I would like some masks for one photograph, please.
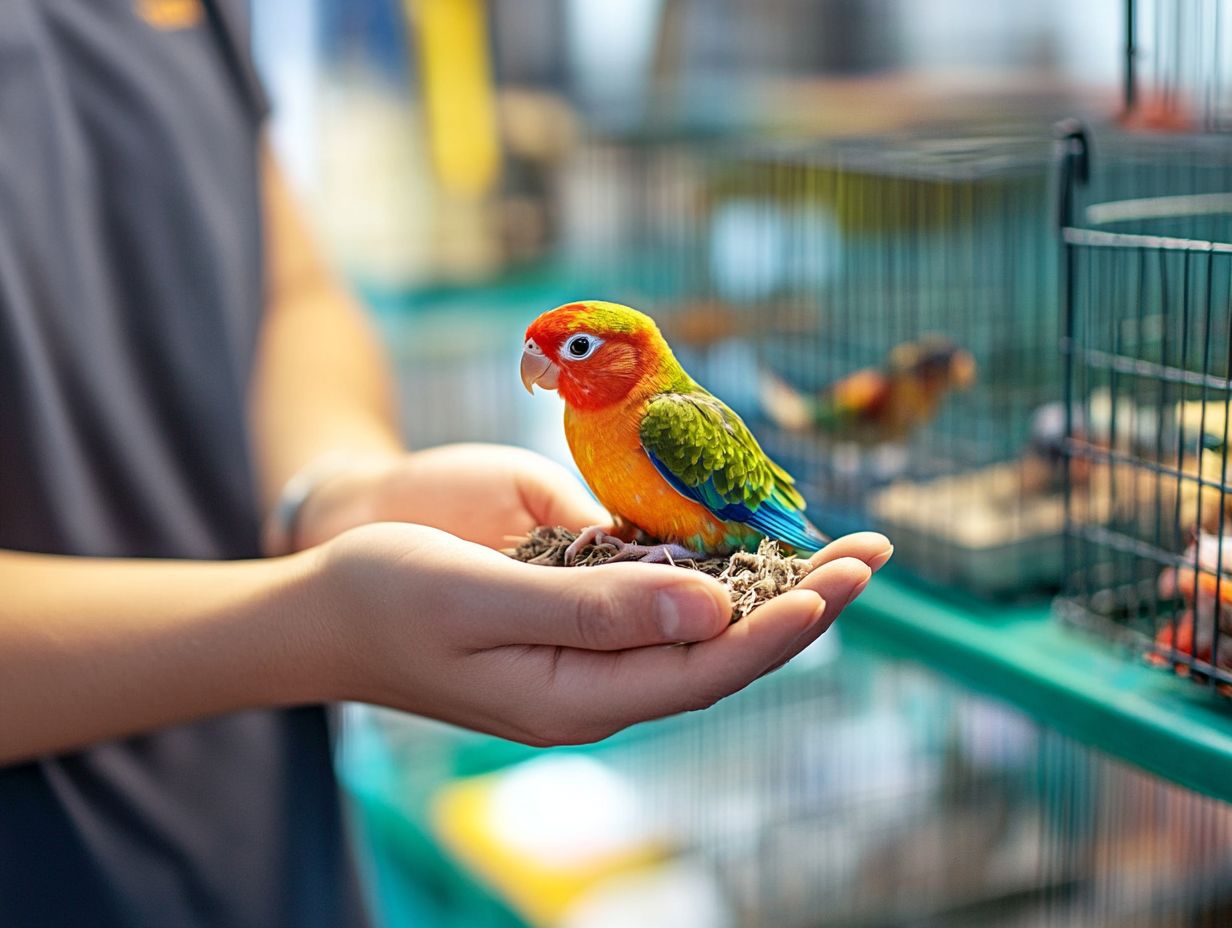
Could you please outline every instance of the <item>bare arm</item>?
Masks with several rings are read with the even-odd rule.
[[[300,549],[321,543],[349,528],[376,521],[403,521],[432,526],[485,545],[502,546],[540,521],[579,527],[610,519],[564,468],[524,450],[487,445],[451,446],[406,454],[395,427],[392,378],[387,359],[363,314],[321,257],[299,208],[271,152],[263,152],[264,207],[269,299],[250,399],[250,419],[264,505],[269,509],[290,477],[331,454],[344,451],[354,463],[345,468],[331,468],[328,477],[319,481],[298,513],[292,544]]]
[[[305,571],[304,560],[202,563],[173,561],[91,559],[0,552],[0,759],[2,763],[219,712],[260,705],[285,704],[310,699],[312,674],[294,670],[310,666],[318,651],[306,613],[293,611],[289,594]]]
[[[387,360],[363,314],[329,270],[315,244],[285,179],[268,149],[264,151],[262,169],[268,299],[250,401],[251,420],[264,502],[270,505],[290,477],[315,460],[337,450],[383,457],[403,451],[395,423],[393,388]]]

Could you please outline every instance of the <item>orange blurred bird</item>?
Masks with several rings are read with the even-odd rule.
[[[916,429],[932,421],[948,391],[967,389],[976,379],[976,364],[971,353],[938,336],[927,336],[917,341],[900,344],[890,351],[883,369],[869,368],[856,371],[814,395],[800,392],[770,373],[762,374],[761,405],[771,420],[786,430],[824,433],[866,445],[903,441]]]
[[[1232,666],[1232,574],[1222,568],[1222,559],[1232,560],[1232,537],[1200,531],[1183,556],[1184,566],[1169,567],[1162,571],[1158,583],[1159,594],[1163,599],[1182,598],[1187,608],[1179,620],[1167,623],[1156,636],[1155,645],[1160,651],[1180,653],[1207,662],[1211,660],[1216,629],[1220,637],[1218,664],[1222,667]],[[1151,662],[1160,665],[1168,663],[1164,655],[1150,655]],[[1178,663],[1177,672],[1187,673],[1188,669]]]

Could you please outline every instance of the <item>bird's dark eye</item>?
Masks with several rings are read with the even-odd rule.
[[[591,342],[589,338],[585,336],[577,336],[568,343],[567,349],[572,356],[578,358],[586,356],[591,348]]]

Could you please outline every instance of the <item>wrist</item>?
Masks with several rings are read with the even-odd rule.
[[[353,453],[328,453],[310,464],[289,480],[270,514],[266,527],[265,548],[269,555],[287,554],[317,545],[348,529],[380,519],[379,489],[401,456],[397,454]]]
[[[445,656],[436,645],[449,637],[449,622],[423,624],[421,618],[453,616],[468,591],[466,580],[473,570],[465,556],[442,556],[442,551],[463,543],[443,532],[417,525],[383,523],[352,529],[318,547],[294,556],[305,566],[294,595],[303,604],[304,635],[311,644],[310,671],[331,700],[351,700],[376,703],[420,713],[425,707],[416,700],[423,684],[439,675]]]
[[[277,702],[288,705],[338,701],[345,698],[348,660],[352,653],[346,624],[350,617],[339,602],[326,564],[328,545],[262,561],[268,566],[263,611],[273,626],[273,647],[277,660],[276,673],[280,681]]]
[[[349,530],[323,544],[287,559],[299,563],[290,570],[289,594],[298,605],[297,614],[309,656],[305,659],[312,677],[327,701],[350,700],[394,704],[396,698],[382,683],[386,676],[379,670],[390,654],[389,628],[385,619],[391,611],[399,616],[398,635],[409,634],[411,616],[422,602],[407,581],[420,573],[389,569],[410,552],[405,540],[423,531],[416,527],[387,525],[368,526]]]

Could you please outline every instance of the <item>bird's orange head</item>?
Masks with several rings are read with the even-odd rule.
[[[558,391],[568,406],[581,410],[598,409],[643,393],[648,396],[663,390],[685,376],[651,317],[626,306],[609,302],[585,300],[564,305],[540,315],[526,330],[521,363],[521,379],[530,393],[535,385]]]

